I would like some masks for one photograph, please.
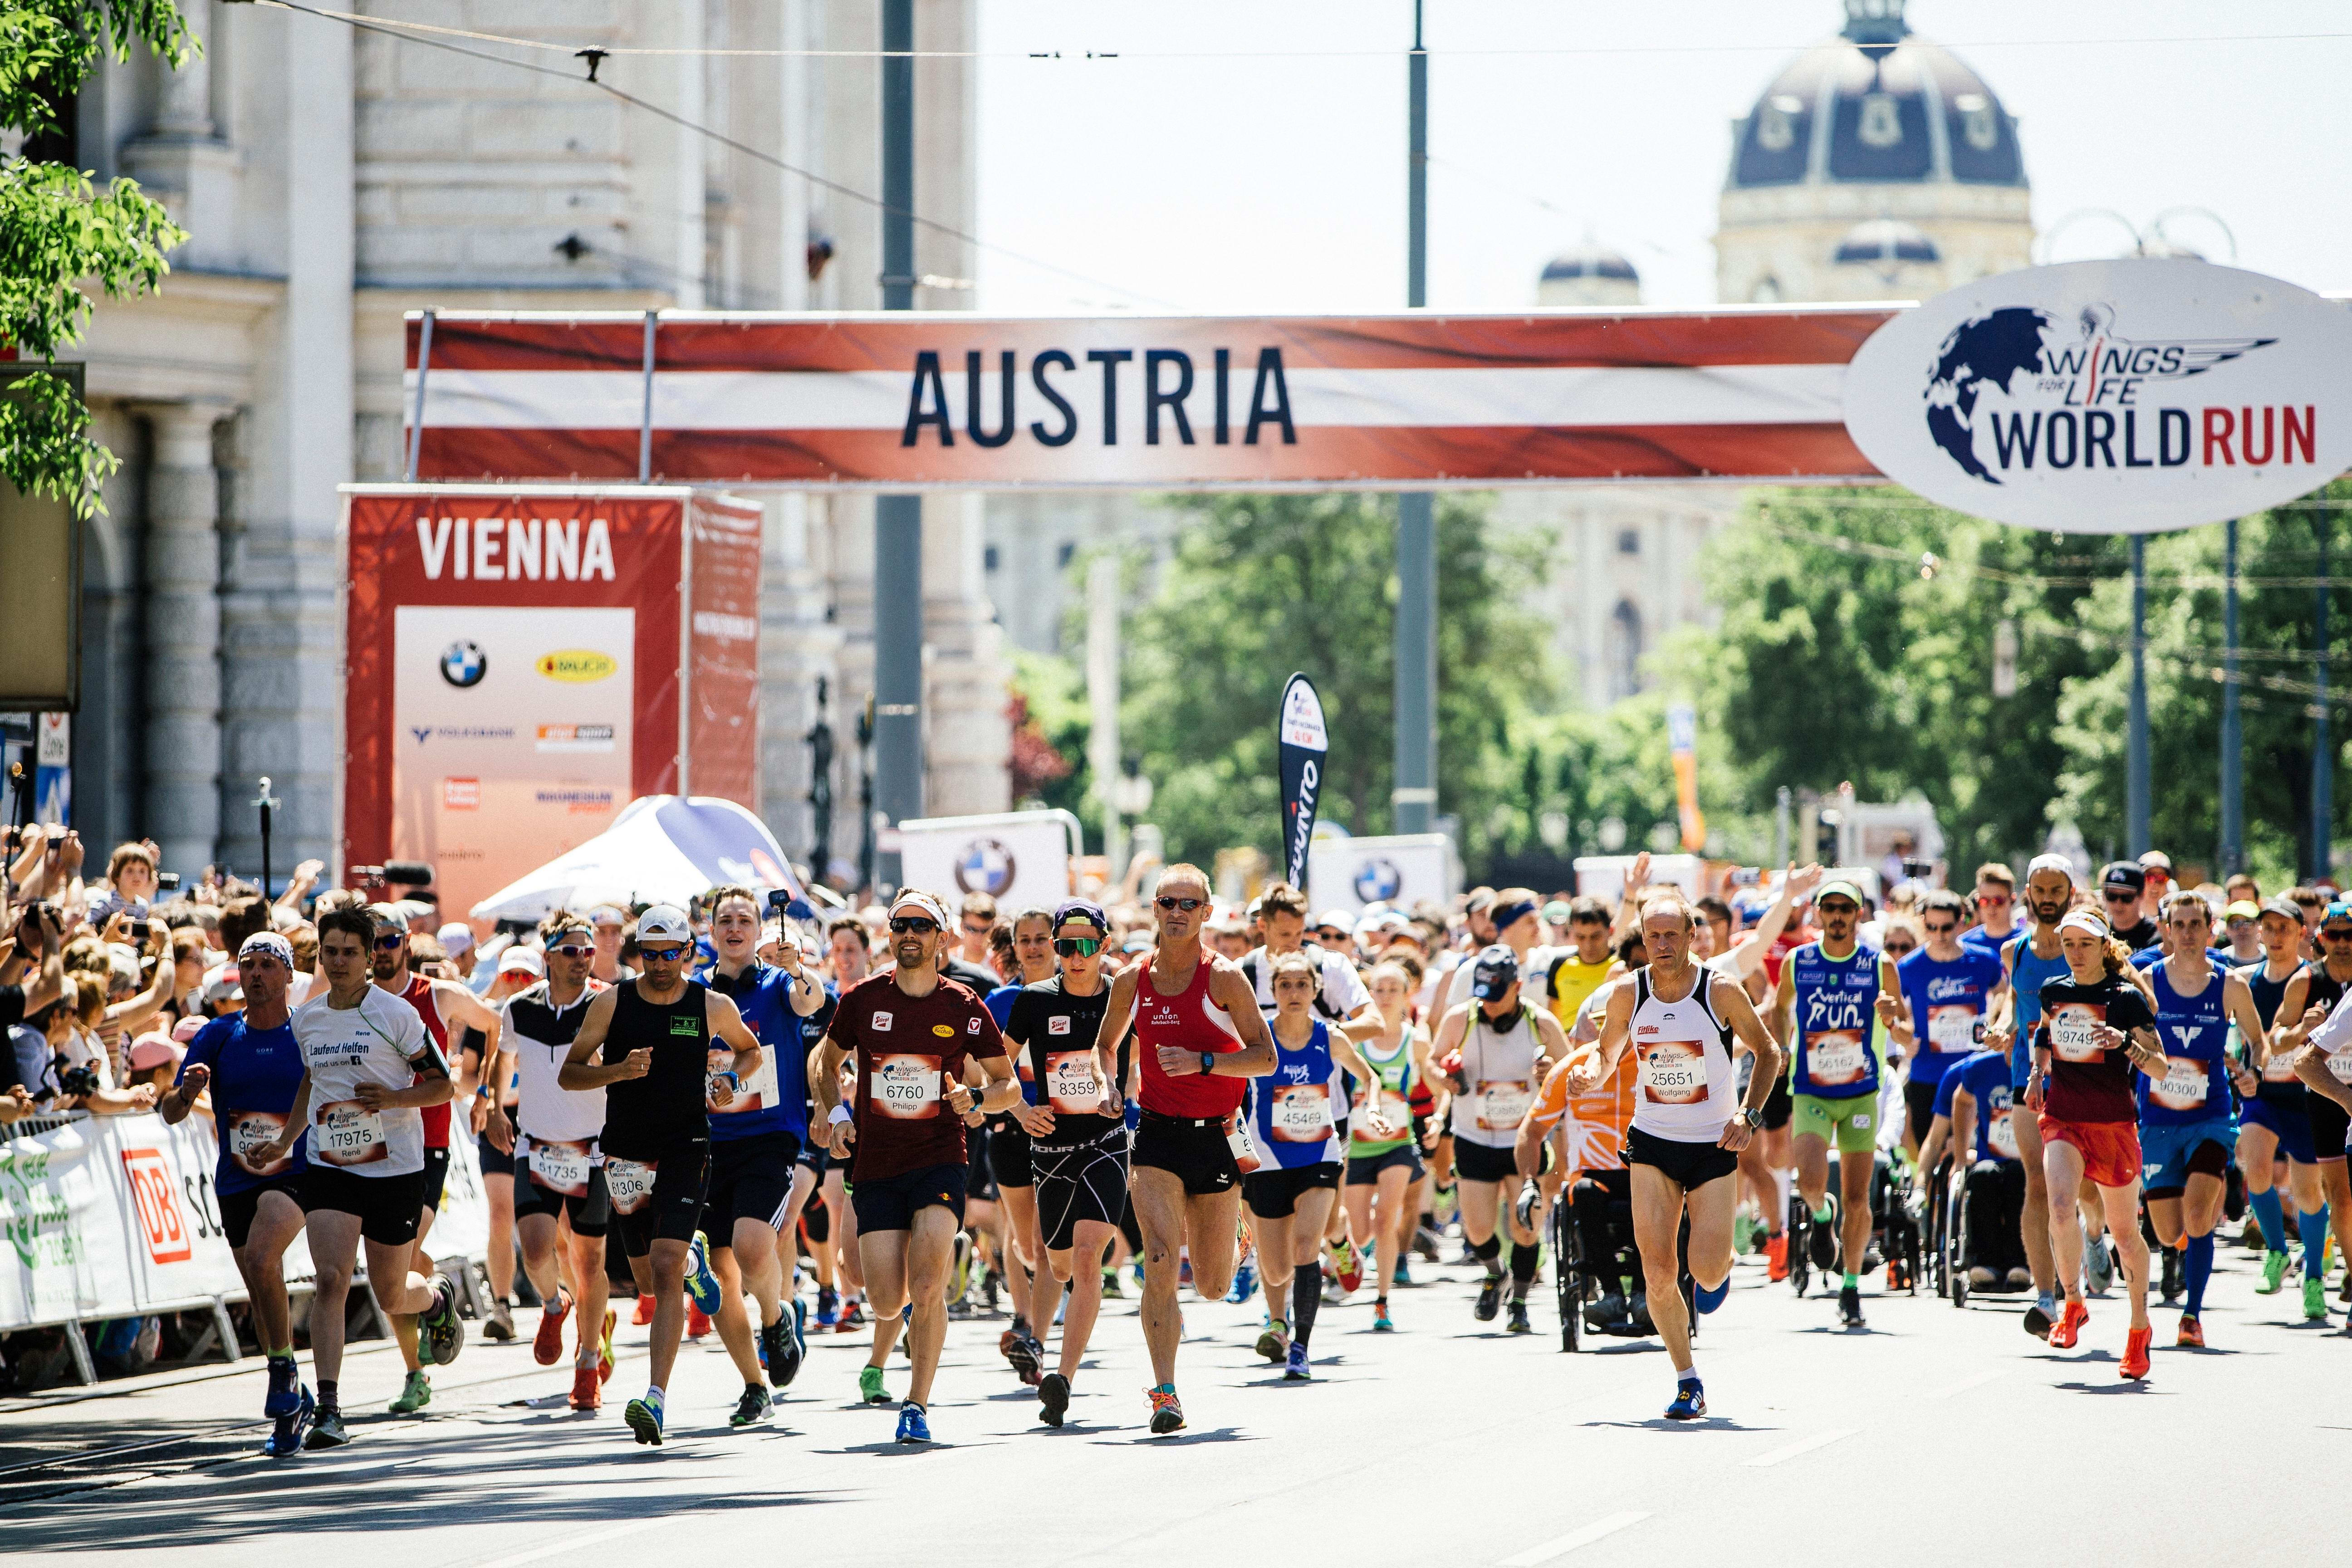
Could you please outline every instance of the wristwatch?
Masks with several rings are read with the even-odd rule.
[[[1200,1057],[1202,1067],[1202,1071],[1204,1076],[1213,1074],[1215,1060],[1214,1053],[1202,1052]]]
[[[1762,1112],[1755,1108],[1743,1105],[1738,1110],[1738,1118],[1752,1131],[1760,1130],[1762,1120]]]

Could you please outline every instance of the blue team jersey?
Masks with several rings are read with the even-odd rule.
[[[305,1068],[290,1022],[269,1029],[250,1029],[241,1013],[210,1022],[190,1041],[179,1076],[201,1062],[211,1073],[210,1093],[219,1149],[213,1185],[216,1193],[234,1194],[306,1169],[305,1139],[297,1139],[289,1158],[266,1166],[255,1162],[251,1152],[274,1140],[284,1128]]]
[[[1002,1033],[1008,1026],[1014,1001],[1025,987],[1017,982],[1000,986],[991,991],[982,1001]],[[1032,1106],[1039,1103],[1033,1068],[1026,1050],[1011,1051],[1024,1100]]]
[[[1794,1009],[1798,1038],[1794,1051],[1792,1092],[1827,1099],[1851,1099],[1877,1093],[1880,1064],[1874,1042],[1874,1004],[1879,989],[1879,952],[1858,942],[1854,952],[1840,960],[1827,957],[1816,941],[1791,951],[1784,961],[1795,970]]]
[[[2135,1089],[2139,1121],[2145,1126],[2180,1126],[2231,1116],[2232,1106],[2225,1060],[2228,1019],[2223,1006],[2227,971],[2215,967],[2202,991],[2185,998],[2173,990],[2163,966],[2149,972],[2156,1000],[2156,1032],[2168,1061],[2162,1079],[2137,1072]]]
[[[1270,1075],[1252,1080],[1254,1138],[1264,1163],[1288,1168],[1340,1161],[1343,1152],[1335,1117],[1347,1103],[1325,1024],[1318,1019],[1306,1044],[1295,1049],[1276,1042],[1278,1061]]]
[[[1932,1113],[1948,1118],[1952,1117],[1956,1091],[1966,1091],[1975,1103],[1975,1159],[1979,1162],[1995,1159],[2015,1160],[2019,1158],[2014,1131],[2008,1120],[2014,1100],[2006,1053],[1995,1050],[1980,1050],[1962,1058],[1940,1080]]]
[[[1974,951],[1981,951],[1998,957],[2002,947],[2021,932],[2021,929],[2013,929],[2008,937],[1995,937],[1983,924],[1966,929],[1959,935],[1958,940],[1963,947]]]
[[[2011,1088],[2021,1089],[2031,1075],[2031,1042],[2042,1017],[2041,990],[2049,981],[2068,979],[2072,971],[2062,954],[2044,959],[2033,952],[2030,929],[2021,931],[2003,949],[2014,997],[2013,1017],[2016,1032],[2011,1049]]]
[[[1988,1002],[2003,979],[2003,971],[1997,951],[1964,947],[1960,957],[1948,963],[1932,960],[1924,946],[1897,963],[1897,979],[1915,1029],[1915,1048],[1906,1072],[1910,1082],[1937,1085],[1954,1066],[1982,1047]]]
[[[2127,962],[2136,970],[2146,971],[2163,962],[2166,955],[2160,946],[2152,946],[2132,952]],[[2218,973],[2233,968],[2235,962],[2226,950],[2209,947],[2206,951],[2208,961]]]
[[[735,1095],[728,1107],[708,1106],[713,1142],[726,1142],[784,1131],[804,1141],[809,1121],[803,1021],[792,1010],[793,978],[783,970],[754,959],[730,982],[713,970],[706,984],[735,1003],[746,1026],[761,1045],[760,1069],[735,1086]]]

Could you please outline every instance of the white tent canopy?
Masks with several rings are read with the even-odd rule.
[[[477,920],[539,921],[560,907],[583,910],[595,904],[674,903],[681,907],[714,885],[735,882],[761,890],[785,889],[798,900],[805,897],[779,845],[758,817],[740,805],[724,798],[651,795],[632,800],[606,831],[518,879],[472,908]]]

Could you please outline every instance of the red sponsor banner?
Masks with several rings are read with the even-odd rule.
[[[179,1199],[175,1176],[161,1150],[153,1148],[125,1148],[121,1152],[133,1208],[151,1264],[158,1266],[189,1260],[193,1256],[193,1240]]]
[[[688,663],[690,668],[688,749],[689,766],[686,786],[694,795],[724,796],[759,812],[759,658],[761,510],[731,499],[698,494],[689,504]]]
[[[673,479],[859,486],[1416,487],[1616,479],[1876,477],[1844,431],[1843,366],[1892,310],[1826,307],[1461,317],[1000,319],[955,312],[812,316],[663,313],[656,326],[649,434],[654,474]],[[421,317],[410,321],[406,410],[425,382],[420,472],[438,478],[635,478],[647,398],[643,317],[437,314],[428,364],[419,366]]]

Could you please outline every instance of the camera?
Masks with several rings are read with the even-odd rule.
[[[160,891],[177,891],[181,885],[181,875],[174,871],[162,871],[157,874],[157,883]]]
[[[151,921],[145,918],[139,918],[131,921],[130,930],[132,944],[143,950],[151,937]]]
[[[68,1065],[64,1058],[56,1058],[56,1074],[61,1096],[84,1097],[98,1092],[101,1087],[100,1077],[95,1068],[87,1064]]]

